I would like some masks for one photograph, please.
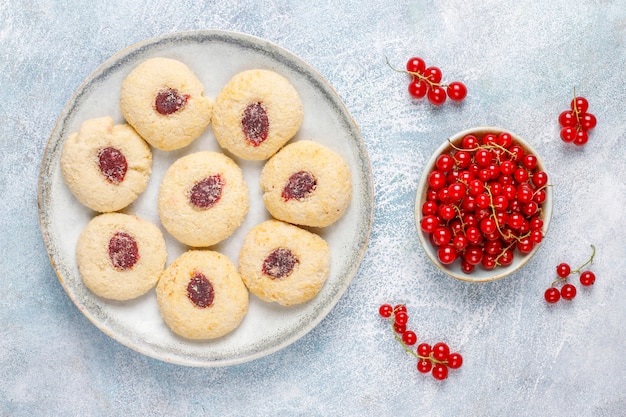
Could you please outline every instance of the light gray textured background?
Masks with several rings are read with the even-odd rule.
[[[626,4],[623,0],[543,1],[516,0],[330,1],[108,1],[98,2],[29,0],[0,2],[0,244],[0,416],[183,416],[187,415],[362,416],[622,416],[626,414],[625,318],[626,224],[623,214],[626,198],[624,147],[626,136],[624,69],[626,65]],[[374,223],[369,247],[357,276],[334,310],[313,331],[285,349],[253,362],[226,368],[198,369],[163,363],[130,350],[96,329],[74,306],[55,277],[42,242],[37,215],[37,184],[40,160],[58,114],[83,79],[118,50],[149,37],[191,29],[226,29],[255,35],[281,45],[311,64],[334,86],[361,129],[372,163],[376,194]],[[490,284],[459,283],[436,271],[420,248],[413,226],[413,198],[422,168],[430,153],[449,135],[468,127],[487,124],[502,126],[529,139],[548,164],[556,199],[550,232],[534,259],[516,275]],[[376,313],[381,302],[406,302],[411,315],[410,324],[426,342],[445,341],[465,356],[464,366],[443,383],[417,373],[413,357],[404,354]],[[412,102],[406,94],[407,78],[385,66],[385,55],[399,67],[413,54],[442,69],[446,80],[464,80],[470,92],[464,103],[434,108],[426,102]],[[593,267],[598,278],[595,287],[580,292],[574,301],[547,307],[541,296],[554,277],[554,266],[563,261],[576,265],[587,259],[591,242],[599,248]],[[568,106],[574,88],[588,99],[599,124],[584,149],[566,145],[558,137],[557,115]]]

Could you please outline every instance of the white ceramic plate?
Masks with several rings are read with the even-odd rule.
[[[367,246],[373,214],[373,190],[371,169],[368,156],[358,128],[334,90],[322,76],[293,54],[265,40],[238,33],[219,31],[196,31],[170,34],[134,45],[118,53],[105,62],[81,84],[60,115],[43,156],[39,182],[39,214],[43,237],[53,266],[63,287],[80,311],[101,330],[121,343],[146,355],[168,362],[191,366],[222,366],[245,362],[270,354],[294,342],[315,327],[337,303],[354,276]],[[350,166],[353,180],[353,199],[346,215],[331,227],[314,230],[329,242],[332,256],[330,277],[316,298],[302,305],[288,308],[264,302],[251,294],[248,313],[239,327],[229,335],[213,341],[190,341],[174,335],[161,320],[154,291],[129,302],[114,302],[97,297],[83,286],[76,264],[75,247],[78,236],[86,224],[96,213],[82,206],[72,195],[63,180],[59,162],[61,150],[68,135],[77,130],[83,120],[110,115],[117,124],[124,122],[118,106],[121,82],[135,66],[146,59],[158,56],[177,59],[187,64],[203,82],[206,96],[214,98],[231,77],[240,71],[257,68],[273,70],[288,78],[301,95],[305,113],[302,128],[293,140],[311,139],[326,145],[343,156]],[[164,171],[179,157],[200,150],[221,151],[209,127],[202,137],[184,149],[170,152],[153,151],[153,171],[147,190],[124,212],[133,213],[160,226],[156,205],[158,189]],[[263,162],[240,160],[228,154],[239,163],[250,188],[251,208],[243,224],[230,238],[211,249],[223,252],[237,265],[239,249],[247,232],[254,226],[270,217],[263,204],[258,179]],[[172,239],[162,228],[168,248],[168,264],[188,248]]]

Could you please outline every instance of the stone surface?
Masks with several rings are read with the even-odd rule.
[[[626,411],[625,254],[626,165],[621,158],[626,137],[624,106],[626,99],[626,10],[620,0],[582,0],[575,6],[569,1],[491,0],[471,2],[457,0],[308,2],[304,1],[153,2],[144,0],[95,2],[36,0],[5,3],[0,9],[0,117],[4,125],[0,145],[0,416],[52,415],[155,415],[391,416],[416,415],[439,416],[622,416]],[[283,350],[252,362],[225,368],[199,369],[168,364],[137,354],[98,330],[79,312],[61,287],[49,262],[38,225],[37,186],[40,160],[58,115],[82,80],[117,51],[144,39],[171,32],[195,29],[220,29],[249,33],[283,46],[312,65],[334,86],[359,126],[370,154],[375,184],[375,215],[369,248],[357,275],[339,303],[314,330]],[[414,231],[413,200],[424,162],[443,140],[460,130],[481,124],[507,128],[529,140],[547,163],[556,198],[550,231],[538,253],[526,267],[508,279],[486,284],[457,282],[437,271],[424,255]],[[444,341],[464,355],[464,366],[442,383],[416,372],[414,358],[404,354],[376,313],[381,302],[406,303],[420,342]],[[435,108],[426,102],[411,102],[406,91],[407,77],[388,68],[384,57],[399,68],[414,54],[443,69],[444,79],[465,81],[469,92],[465,102]],[[541,295],[553,279],[555,266],[563,261],[576,265],[586,261],[592,242],[599,250],[592,267],[598,278],[591,290],[581,290],[573,302],[547,306]],[[569,105],[575,87],[588,101],[599,122],[584,149],[564,144],[558,137],[557,115]]]

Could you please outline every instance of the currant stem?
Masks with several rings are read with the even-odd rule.
[[[418,354],[409,347],[404,342],[397,332],[396,333],[394,327],[395,321],[393,315],[389,320],[394,336],[395,340],[400,343],[403,348],[405,352],[410,354],[416,358],[424,360],[429,360],[434,363],[446,365],[448,364],[448,361],[442,361],[438,360],[432,356],[432,352],[429,356],[422,356]]]
[[[588,260],[582,265],[578,268],[570,272],[573,273],[580,273],[581,270],[586,266],[592,262],[594,258],[596,253],[596,249],[594,245],[592,244],[591,243],[592,253],[592,254]]]
[[[580,273],[583,268],[591,263],[592,263],[596,253],[596,249],[594,245],[592,243],[591,245],[590,245],[592,249],[592,254],[590,257],[586,262],[576,269],[571,271],[570,270],[570,274]],[[563,278],[559,277],[552,282],[551,286],[554,286],[556,283],[561,282],[567,281],[567,277],[563,277]]]
[[[514,155],[514,152],[511,151],[503,146],[496,143],[484,144],[483,144],[471,149],[466,149],[458,146],[453,143],[448,139],[450,146],[454,149],[458,151],[462,151],[471,152],[475,151],[479,149],[499,149],[506,153],[510,155]]]
[[[387,57],[385,57],[386,60],[386,64],[393,70],[400,73],[405,73],[424,81],[428,83],[431,89],[436,86],[442,87],[445,88],[449,86],[448,84],[435,83],[422,74],[419,73],[406,70],[398,69],[392,66]]]

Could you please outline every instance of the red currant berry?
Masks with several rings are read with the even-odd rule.
[[[463,358],[462,358],[461,354],[454,352],[456,353],[451,353],[448,358],[448,366],[452,369],[457,369],[461,367],[463,362]]]
[[[589,113],[585,113],[580,115],[580,125],[583,130],[591,130],[595,127],[597,122],[596,118],[593,114]]]
[[[443,342],[439,342],[432,346],[432,355],[436,360],[441,361],[446,361],[450,353],[450,351],[448,345]]]
[[[567,126],[562,128],[560,132],[560,136],[563,141],[567,143],[569,143],[573,142],[576,136],[576,128],[572,126]]]
[[[396,311],[394,315],[395,317],[395,324],[402,325],[406,325],[408,321],[408,315],[406,311]]]
[[[575,126],[577,122],[575,114],[571,111],[563,111],[559,116],[558,120],[559,120],[560,125],[564,127],[568,127]]]
[[[435,84],[437,84],[441,82],[442,76],[442,71],[437,67],[432,66],[427,68],[424,71],[424,76],[431,82]]]
[[[443,153],[436,160],[436,166],[438,171],[444,172],[451,171],[455,165],[455,161],[453,157],[448,154]]]
[[[548,178],[548,174],[544,171],[536,171],[532,176],[532,182],[535,187],[540,188],[547,184]]]
[[[417,337],[415,333],[410,330],[406,330],[402,335],[402,340],[406,345],[410,346],[414,345],[417,341]]]
[[[574,144],[578,146],[582,146],[588,142],[588,135],[587,131],[583,130],[578,130],[575,137],[573,141]]]
[[[412,57],[407,61],[406,66],[406,70],[410,72],[422,74],[424,74],[424,70],[426,69],[426,65],[424,60],[422,58],[418,57]]]
[[[435,364],[435,365],[432,370],[432,374],[434,378],[441,381],[446,379],[448,375],[448,367],[442,364]]]
[[[432,363],[430,360],[426,359],[422,359],[417,362],[417,368],[420,373],[427,373],[431,371],[432,367]]]
[[[379,315],[385,318],[390,318],[393,311],[393,309],[391,305],[387,304],[382,304],[379,308]]]
[[[580,114],[581,113],[585,113],[588,109],[588,101],[583,97],[575,97],[571,102],[570,106],[572,110]]]
[[[545,291],[544,296],[545,300],[549,303],[554,303],[558,302],[561,296],[559,291],[558,289],[554,287],[550,287]]]
[[[439,248],[437,253],[439,261],[444,265],[448,265],[452,263],[456,260],[458,255],[455,249],[452,245],[444,245]]]
[[[463,83],[455,81],[449,84],[447,88],[447,93],[451,100],[458,101],[462,101],[466,97],[467,93],[467,88]]]
[[[401,325],[397,323],[394,323],[394,331],[399,334],[403,334],[406,330],[406,324]]]
[[[571,272],[571,267],[566,263],[560,263],[556,268],[557,275],[562,278],[566,278]]]
[[[590,286],[594,284],[596,278],[594,273],[590,271],[585,271],[581,273],[580,277],[580,281],[581,285],[586,286]]]
[[[568,283],[564,285],[561,289],[561,297],[566,300],[572,300],[576,295],[576,287],[573,285]]]
[[[418,356],[425,358],[429,357],[429,356],[431,352],[431,347],[429,344],[425,343],[420,343],[417,348],[417,352]]]
[[[439,226],[439,219],[434,215],[426,215],[428,216],[424,216],[420,222],[421,229],[426,233],[430,233],[434,232],[435,228]]]
[[[406,305],[402,304],[396,304],[393,309],[394,313],[401,312],[407,312],[407,308]]]
[[[408,91],[411,96],[417,99],[420,99],[426,96],[428,90],[428,86],[427,82],[422,79],[414,79],[409,83],[408,87]]]
[[[443,104],[446,100],[447,96],[445,89],[439,86],[432,86],[427,93],[427,97],[430,102],[434,105],[439,105]]]

